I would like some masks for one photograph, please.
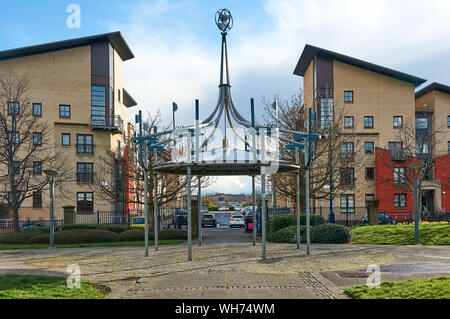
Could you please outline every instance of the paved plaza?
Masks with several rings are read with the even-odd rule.
[[[356,284],[365,283],[367,276],[365,271],[370,264],[382,265],[382,280],[399,280],[450,275],[450,247],[351,245],[313,245],[311,257],[306,256],[304,245],[298,251],[295,245],[269,243],[267,247],[268,260],[261,262],[261,247],[259,242],[254,248],[251,242],[212,242],[212,230],[204,229],[207,240],[202,247],[193,246],[193,262],[187,262],[187,244],[160,246],[158,253],[151,249],[149,258],[144,258],[144,247],[98,248],[90,248],[45,250],[0,251],[0,273],[42,274],[47,275],[67,276],[66,271],[67,266],[75,264],[81,268],[82,279],[98,282],[110,287],[113,291],[107,298],[161,298],[190,299],[194,298],[217,299],[244,299],[277,298],[289,299],[344,298],[343,290]],[[239,237],[250,235],[240,233]]]

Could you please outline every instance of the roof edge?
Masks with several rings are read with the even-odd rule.
[[[439,91],[445,93],[450,94],[450,86],[445,85],[441,83],[434,82],[429,85],[423,88],[416,92],[415,97],[416,99],[421,97],[433,91]]]

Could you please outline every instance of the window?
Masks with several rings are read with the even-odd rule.
[[[341,184],[349,186],[354,185],[355,181],[354,172],[354,168],[341,168],[340,171]]]
[[[353,103],[354,101],[354,92],[352,91],[345,91],[344,94],[344,102],[347,103]]]
[[[77,163],[77,183],[91,183],[93,179],[93,172],[94,168],[93,167],[93,163]]]
[[[428,127],[428,119],[424,118],[417,118],[416,121],[416,129],[427,129]]]
[[[396,208],[406,208],[406,194],[395,194],[394,197],[394,203]]]
[[[450,155],[450,141],[448,141],[448,155]]]
[[[375,178],[375,171],[373,167],[369,168],[365,168],[365,178],[368,180],[374,180]]]
[[[397,184],[406,184],[407,180],[406,169],[405,167],[395,167],[394,170],[394,183]]]
[[[62,118],[70,118],[71,116],[70,105],[60,105],[59,108],[59,117]]]
[[[33,207],[34,209],[38,209],[42,208],[42,192],[34,192],[33,195]]]
[[[353,195],[341,195],[341,213],[354,213],[355,211],[355,196]]]
[[[37,132],[33,133],[33,144],[36,145],[42,145],[42,133],[35,133]]]
[[[447,117],[447,123],[449,129],[450,127],[450,116]]]
[[[403,144],[402,142],[390,142],[389,141],[388,146],[390,152],[397,151],[402,151],[403,147],[402,148]]]
[[[403,126],[403,116],[394,116],[393,121],[393,127],[396,128],[402,128]]]
[[[118,89],[118,101],[121,102],[121,91],[122,90]]]
[[[38,103],[33,103],[33,115],[37,117],[41,117],[42,115],[42,104]]]
[[[42,175],[42,162],[33,162],[33,174],[36,175]]]
[[[93,152],[93,135],[77,135],[77,153],[80,154],[92,154]]]
[[[341,159],[348,158],[352,158],[354,155],[354,144],[352,143],[344,143],[341,145],[340,154]]]
[[[10,143],[15,144],[19,144],[20,142],[20,133],[18,132],[8,132],[8,138]]]
[[[91,86],[91,117],[93,126],[106,126],[106,88],[99,86]]]
[[[68,133],[63,133],[62,136],[62,146],[70,146],[71,141],[70,140],[70,134]]]
[[[364,128],[374,128],[374,120],[373,116],[365,116],[364,119]]]
[[[346,116],[344,119],[344,127],[347,128],[353,128],[354,126],[354,117],[352,116]]]
[[[77,212],[80,213],[93,213],[94,209],[93,202],[93,193],[77,193]]]
[[[20,172],[20,162],[16,161],[13,161],[12,164],[14,170],[14,174],[19,174]],[[10,173],[10,168],[8,165],[8,173]]]
[[[8,102],[8,115],[19,115],[20,113],[20,103],[16,102]]]
[[[329,128],[332,126],[333,122],[333,107],[334,103],[333,99],[330,99],[324,98],[322,99],[321,100],[321,114],[320,112],[321,120],[321,129]]]
[[[366,154],[367,153],[374,153],[374,142],[365,142],[364,149]]]
[[[425,154],[429,154],[429,149],[428,144],[427,142],[423,142],[417,141],[416,144],[416,153],[418,156],[421,155]]]

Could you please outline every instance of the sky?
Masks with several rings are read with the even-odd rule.
[[[139,104],[129,115],[130,120],[139,109],[154,114],[159,110],[167,123],[171,122],[171,105],[174,100],[181,107],[177,113],[177,124],[192,125],[195,99],[200,99],[201,117],[206,119],[217,102],[218,94],[220,54],[220,33],[214,22],[215,11],[229,7],[234,19],[234,26],[228,37],[230,68],[233,100],[239,111],[248,118],[251,98],[255,98],[257,117],[263,114],[262,98],[270,99],[277,94],[282,99],[288,99],[302,89],[302,78],[292,74],[306,43],[314,45],[427,79],[431,82],[450,84],[450,18],[450,0],[421,1],[411,0],[338,0],[223,0],[183,0],[179,1],[159,0],[74,0],[68,1],[56,0],[15,0],[2,3],[0,14],[0,51],[26,46],[121,30],[136,58],[124,63],[124,86]],[[221,178],[204,192],[250,193],[252,180],[246,177]],[[68,28],[66,21],[70,15],[66,9],[71,3],[80,6],[81,28]]]

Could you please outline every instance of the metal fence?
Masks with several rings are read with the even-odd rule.
[[[144,219],[145,215],[143,210],[137,209],[139,210],[113,211],[101,211],[99,210],[95,213],[82,213],[78,212],[74,213],[74,224],[95,224],[110,225],[143,227],[145,223]],[[173,228],[175,217],[176,209],[171,207],[163,207],[158,209],[158,214],[160,229],[164,229]],[[151,220],[154,216],[149,216]]]
[[[40,219],[22,219],[20,220],[19,221],[19,229],[22,230],[38,226],[41,227],[50,227],[50,220]],[[4,220],[0,220],[0,234],[11,233],[9,232],[14,232],[14,223],[12,219],[2,219]],[[55,227],[59,227],[63,226],[65,220],[61,219],[55,219],[54,224]]]

